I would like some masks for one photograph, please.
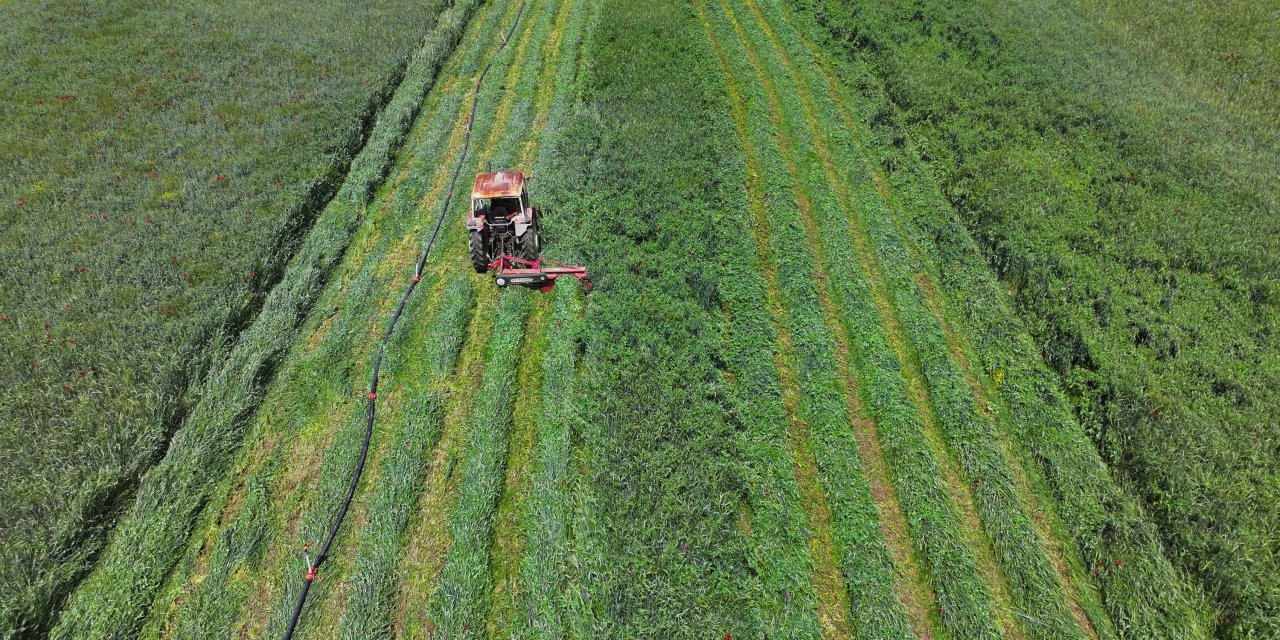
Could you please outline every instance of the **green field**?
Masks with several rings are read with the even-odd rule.
[[[3,107],[0,259],[17,266],[0,279],[0,342],[6,349],[0,398],[0,639],[282,637],[302,587],[308,559],[332,525],[363,443],[370,375],[378,376],[376,423],[356,497],[303,608],[297,638],[784,638],[945,639],[1270,638],[1280,630],[1274,392],[1280,391],[1276,100],[1273,15],[1241,3],[1174,10],[1099,2],[849,3],[821,0],[688,0],[657,4],[607,0],[442,0],[415,7],[391,0],[361,5],[145,5],[5,7],[9,100]],[[470,269],[462,220],[470,177],[489,166],[531,172],[549,258],[589,267],[593,288],[564,281],[551,292],[500,288]],[[439,236],[375,373],[373,359],[458,168],[461,176]]]

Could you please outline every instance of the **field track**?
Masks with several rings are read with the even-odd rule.
[[[352,223],[350,241],[266,385],[246,411],[241,445],[226,456],[226,475],[171,526],[182,543],[163,560],[129,570],[134,590],[113,592],[113,559],[130,553],[117,538],[96,573],[74,594],[55,637],[281,637],[297,599],[308,552],[323,538],[343,497],[363,436],[369,363],[448,188],[469,125],[473,137],[458,189],[487,166],[533,171],[533,199],[551,201],[549,258],[600,258],[598,291],[585,296],[573,281],[548,294],[498,290],[465,260],[464,193],[456,194],[442,233],[385,354],[370,454],[352,509],[310,593],[296,638],[752,637],[1091,640],[1123,637],[1205,638],[1202,620],[1129,499],[1115,487],[1075,421],[1032,425],[1016,389],[1043,368],[1034,357],[1009,363],[1007,383],[976,363],[975,332],[939,273],[939,258],[874,160],[877,148],[859,132],[865,109],[841,83],[850,74],[820,49],[813,27],[777,0],[701,0],[648,13],[621,0],[528,0],[508,46],[495,56],[497,40],[515,18],[521,0],[457,1],[449,11],[466,25],[370,206]],[[615,197],[625,203],[657,175],[644,140],[669,153],[716,160],[688,189],[689,217],[661,211],[617,239],[589,189],[607,189],[614,174],[636,178]],[[654,45],[672,69],[670,100],[605,68],[625,39],[679,39],[680,48]],[[713,300],[702,304],[697,281],[648,271],[640,245],[670,259],[702,247]],[[689,396],[618,399],[593,394],[666,374],[689,374]],[[646,309],[671,284],[686,287],[653,304],[654,337],[628,332],[620,309]],[[629,101],[664,111],[644,130],[618,108]],[[713,454],[663,457],[643,445],[646,432],[661,446]],[[492,59],[473,122],[466,121],[477,76]],[[659,139],[665,119],[703,146]],[[1114,512],[1118,529],[1100,526]],[[648,426],[625,421],[656,415]]]

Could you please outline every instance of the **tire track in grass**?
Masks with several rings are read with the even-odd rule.
[[[368,617],[385,608],[385,598],[375,598],[371,572],[393,567],[388,556],[402,526],[399,518],[409,516],[396,501],[414,495],[415,482],[404,477],[424,455],[426,441],[433,444],[439,433],[439,409],[423,387],[422,380],[440,378],[449,372],[427,371],[426,362],[443,359],[433,351],[453,345],[451,336],[463,336],[471,303],[470,290],[443,279],[408,304],[404,325],[388,344],[379,387],[380,425],[376,424],[370,460],[378,463],[368,465],[358,495],[351,507],[349,529],[337,538],[338,550],[325,564],[324,579],[311,589],[307,612],[297,630],[298,637],[337,638],[340,616],[348,610],[354,587],[363,620],[373,626],[381,625]],[[411,362],[405,363],[404,346],[425,343],[431,352],[417,352]],[[406,402],[420,414],[406,417]],[[378,565],[357,564],[373,556]],[[354,638],[368,637],[368,633],[355,633]]]
[[[1083,565],[1075,549],[1064,550],[1061,545],[1064,527],[1056,513],[1056,505],[1043,502],[1037,495],[1022,463],[1008,441],[1002,438],[1001,442],[1017,483],[1017,489],[1032,511],[1032,517],[1068,596],[1068,603],[1082,630],[1091,637],[1115,637],[1110,619],[1102,610],[1096,591],[1081,578]],[[858,145],[862,161],[870,172],[874,185],[882,200],[898,217],[905,216],[904,209],[892,192],[881,171],[866,155],[860,127],[848,107],[846,94],[832,70],[808,38],[800,34],[796,39],[802,44],[809,58],[822,74],[830,97],[835,101],[845,125]],[[978,382],[961,343],[955,338],[942,310],[943,306],[929,274],[922,270],[920,283],[930,308],[947,334],[952,353],[983,408],[990,406],[990,397]],[[918,250],[908,241],[913,257]],[[784,15],[784,20],[790,23],[790,15]],[[1042,508],[1050,511],[1047,516],[1041,512]],[[1106,632],[1100,635],[1099,626]]]
[[[907,384],[904,391],[919,419],[915,424],[923,430],[915,433],[901,432],[898,437],[908,436],[907,442],[897,443],[917,452],[931,452],[934,468],[924,460],[912,460],[926,465],[906,472],[916,478],[903,478],[901,467],[897,483],[900,494],[909,496],[924,489],[917,508],[939,520],[930,526],[931,534],[920,524],[913,536],[916,543],[925,545],[921,551],[930,562],[935,576],[942,621],[953,632],[961,636],[988,637],[1017,630],[1008,613],[1001,615],[1001,633],[991,623],[991,601],[981,584],[998,586],[999,574],[989,556],[984,557],[979,526],[961,482],[938,436],[935,418],[925,396],[922,381],[904,349],[898,320],[881,287],[878,271],[864,259],[872,255],[864,246],[859,258],[871,288],[868,292],[877,303],[877,313],[886,330],[886,338]],[[795,92],[781,97],[771,78],[786,76],[782,73],[769,74],[757,51],[748,48],[746,53],[754,68],[754,75],[763,82],[774,110],[781,114],[784,110],[778,103],[797,100]],[[848,206],[840,206],[831,201],[828,188],[838,193],[840,183],[828,174],[826,186],[811,174],[806,189],[810,195],[822,195],[824,210],[833,211],[845,210],[852,221],[853,210]],[[793,102],[784,111],[794,117],[804,117],[811,132],[813,124],[811,111]],[[836,268],[834,281],[838,287],[858,274],[843,273],[850,265],[837,261],[828,261]],[[751,41],[730,7],[725,5],[726,17],[742,42]],[[949,528],[962,533],[963,542],[954,539],[930,540]],[[792,143],[807,143],[807,138],[791,136]],[[816,157],[821,157],[822,147],[807,150]],[[884,428],[895,426],[892,419],[880,421]],[[967,554],[978,552],[976,565]],[[829,244],[831,234],[827,232],[820,237]],[[894,455],[902,463],[906,450]],[[940,489],[949,493],[951,501],[939,494]],[[805,130],[805,124],[794,124],[792,128]],[[907,509],[907,517],[912,518],[912,509]],[[983,579],[976,580],[978,568]],[[953,520],[957,512],[961,519]],[[965,524],[955,529],[957,522]]]
[[[930,402],[945,410],[942,422],[948,440],[959,461],[960,468],[974,483],[972,494],[985,533],[989,540],[1014,604],[1027,613],[1017,612],[1029,636],[1055,638],[1082,638],[1081,626],[1064,604],[1067,599],[1058,571],[1047,554],[1041,534],[1028,514],[1024,497],[1018,494],[1005,447],[995,435],[994,422],[981,416],[971,390],[964,384],[953,360],[940,355],[949,351],[936,323],[929,323],[929,312],[915,278],[903,276],[913,268],[915,255],[907,253],[894,241],[894,231],[901,232],[901,220],[886,225],[882,219],[887,209],[881,201],[866,209],[881,260],[888,258],[896,288],[899,314],[910,312],[923,320],[907,325],[908,337],[916,343],[929,387]],[[802,95],[809,92],[788,52],[751,0],[747,0],[797,85],[815,137],[823,135],[816,126],[811,97]],[[833,121],[847,116],[847,112],[836,109],[839,105],[827,104],[827,113]],[[856,129],[845,132],[851,139]]]
[[[517,382],[507,457],[504,466],[504,477],[494,517],[493,541],[489,552],[492,580],[484,626],[488,638],[499,638],[516,617],[521,586],[518,579],[518,570],[524,551],[524,538],[519,517],[529,496],[532,455],[536,441],[535,415],[541,402],[542,371],[540,365],[547,338],[544,328],[550,305],[543,295],[533,299],[515,378]]]
[[[977,569],[993,593],[1002,634],[1017,637],[1020,628],[1007,607],[1011,601],[1003,575],[996,564],[989,540],[985,536],[970,495],[940,434],[939,421],[928,396],[928,387],[903,339],[898,308],[887,294],[880,308],[908,384],[907,388],[921,418],[921,424],[960,517],[960,530],[977,563]],[[788,112],[798,118],[802,113],[805,124],[795,124],[795,129],[803,131],[797,139],[804,142],[809,135],[809,153],[822,164],[826,185],[822,184],[811,175],[808,188],[814,193],[836,198],[830,210],[843,209],[856,229],[860,228],[856,206],[835,168],[831,151],[823,141],[824,128],[818,122],[812,96],[802,82],[785,49],[759,14],[758,8],[749,0],[745,0],[745,10],[752,13],[769,46],[757,42],[756,49],[748,49],[748,54],[773,103],[784,101],[773,79],[790,80],[786,96],[799,101],[787,106]],[[859,262],[874,287],[878,281],[883,288],[883,276],[872,248],[855,232],[854,242],[858,245]],[[808,216],[810,243],[823,255],[822,243],[831,235],[820,232]],[[750,38],[733,10],[725,4],[726,14],[746,47]],[[774,53],[780,67],[767,69],[762,57]],[[804,179],[796,172],[792,173],[797,184],[804,184]],[[918,620],[924,611],[917,607],[915,616]]]
[[[819,251],[812,220],[812,204],[800,180],[778,102],[753,52],[744,49],[745,56],[735,49],[735,59],[749,59],[752,69],[736,69],[739,74],[764,80],[764,95],[753,89],[752,103],[745,103],[735,82],[729,82],[743,151],[747,157],[748,186],[762,262],[766,270],[768,306],[777,324],[781,354],[797,361],[801,377],[797,379],[784,360],[778,366],[784,378],[784,399],[793,418],[792,442],[801,476],[806,472],[812,477],[801,480],[802,493],[817,493],[804,501],[831,537],[831,515],[817,483],[819,478],[836,499],[843,522],[825,551],[815,544],[814,558],[829,567],[829,578],[818,578],[819,593],[843,595],[844,628],[829,617],[832,605],[823,607],[825,633],[830,637],[850,637],[848,596],[856,597],[857,630],[862,637],[905,637],[913,634],[898,596],[907,599],[911,595],[894,582],[893,560],[882,534],[879,511],[873,501],[871,485],[861,476],[854,452],[858,448],[847,425],[860,416],[850,415],[852,390],[840,373],[829,298],[825,288],[826,273],[810,251]],[[809,240],[809,251],[770,228],[803,230]],[[737,47],[749,46],[723,5],[728,30],[735,32]],[[726,77],[735,75],[722,48],[717,44]],[[772,122],[772,129],[752,129],[750,122]],[[848,586],[842,585],[836,555]],[[752,105],[767,112],[749,115]],[[837,541],[847,547],[837,554]],[[708,35],[717,40],[715,32],[708,26]],[[816,461],[811,445],[819,450]]]

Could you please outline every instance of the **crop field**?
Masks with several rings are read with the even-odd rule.
[[[1272,501],[1276,441],[1262,421],[1274,417],[1275,365],[1275,243],[1252,239],[1262,222],[1220,234],[1230,246],[1209,246],[1205,233],[1268,203],[1272,190],[1247,186],[1272,170],[1249,156],[1233,186],[1195,191],[1206,229],[1158,235],[1154,217],[1118,232],[1105,202],[1089,200],[1098,248],[1070,260],[1056,250],[1083,230],[1056,228],[1047,210],[1084,204],[1022,174],[974,185],[967,162],[1001,162],[949,127],[970,113],[921,87],[929,53],[968,46],[1041,73],[1027,100],[1060,90],[1049,70],[1005,52],[1003,23],[927,2],[912,7],[797,0],[438,0],[417,8],[386,0],[358,10],[212,2],[181,15],[139,5],[115,17],[77,6],[63,24],[5,9],[32,24],[6,29],[12,52],[56,29],[136,40],[134,29],[226,22],[169,45],[211,53],[225,80],[194,82],[211,127],[182,135],[187,156],[163,151],[168,116],[138,114],[128,180],[113,190],[100,132],[94,119],[125,112],[108,90],[50,104],[79,110],[62,143],[85,149],[62,159],[5,125],[0,141],[16,177],[0,193],[23,204],[2,218],[3,259],[42,269],[0,279],[0,338],[6,348],[0,525],[0,638],[276,638],[329,638],[794,638],[1055,640],[1265,638],[1277,630]],[[489,168],[523,170],[543,217],[544,257],[589,267],[591,288],[565,277],[550,292],[498,286],[470,268],[464,224],[472,176]],[[252,32],[264,61],[284,56],[279,47],[326,51],[309,73],[342,79],[343,90],[314,88],[297,105],[270,92],[286,85],[231,51]],[[1208,171],[1209,155],[1151,166],[1110,195],[1123,208],[1189,191],[1190,171]],[[1180,286],[1208,297],[1165,302],[1145,284],[1149,261],[1128,282],[1105,280],[1124,258],[1158,260],[1171,299]],[[969,51],[955,69],[986,90],[1004,68]],[[1232,402],[1205,403],[1196,388],[1168,384],[1198,374],[1228,387]],[[1085,1],[1063,21],[1095,27],[1116,9]],[[1262,131],[1269,107],[1232,109],[1223,119]],[[1147,123],[1105,122],[1140,139],[1173,115],[1172,107]],[[996,12],[1012,32],[1036,1],[1020,0]],[[101,209],[126,226],[82,231],[79,220]],[[1200,246],[1199,267],[1150,253]],[[48,113],[24,102],[6,107],[49,130]],[[1114,38],[1150,49],[1149,30],[1114,32]],[[94,201],[50,194],[81,179]],[[1265,83],[1240,82],[1241,101],[1267,94]],[[940,40],[912,31],[911,20],[934,21]],[[1234,318],[1211,326],[1203,316],[1214,303]],[[994,136],[995,123],[974,117],[973,136]],[[1023,213],[1028,199],[1044,200],[1043,220]],[[164,322],[132,313],[160,305]],[[1115,170],[1141,156],[1116,151]],[[1206,527],[1206,504],[1226,520]],[[260,34],[249,18],[279,21]],[[51,225],[29,214],[49,206]]]

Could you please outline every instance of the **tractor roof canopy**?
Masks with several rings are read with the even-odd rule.
[[[519,197],[523,191],[524,175],[518,171],[501,171],[492,173],[481,173],[477,175],[473,188],[472,199],[484,199],[514,197]]]

